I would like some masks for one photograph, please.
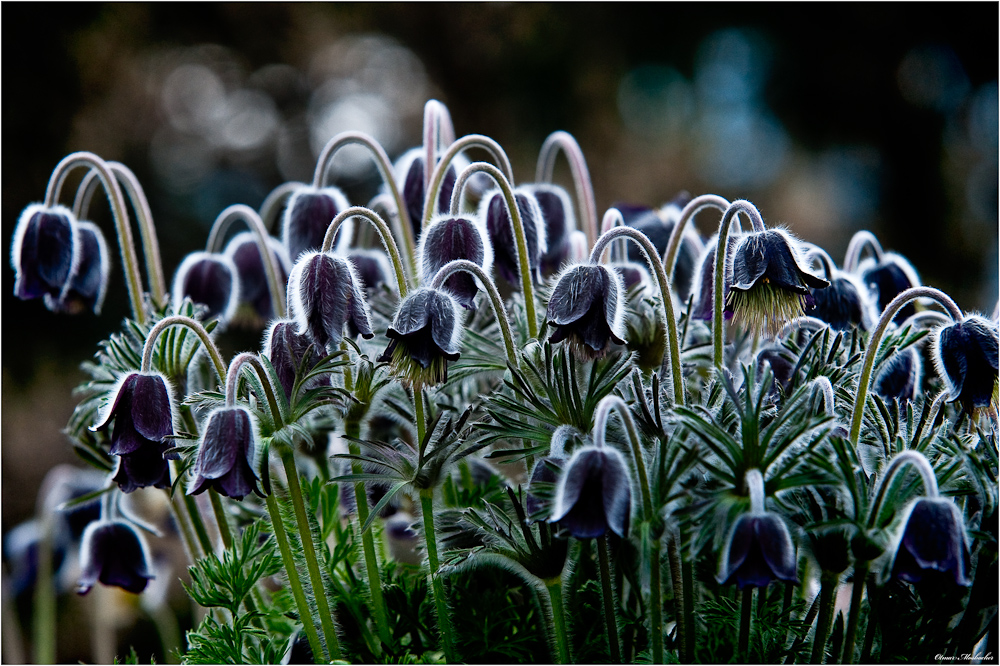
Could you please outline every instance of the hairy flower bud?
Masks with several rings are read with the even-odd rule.
[[[349,207],[349,201],[337,187],[328,187],[320,189],[309,186],[303,186],[295,191],[288,200],[282,219],[282,240],[285,245],[290,261],[297,263],[300,255],[307,251],[319,250],[322,246],[325,235],[332,220],[341,212]],[[353,222],[346,219],[339,232],[337,248],[349,247],[353,234]]]
[[[624,344],[624,294],[621,278],[616,271],[609,270],[606,266],[594,264],[584,264],[567,267],[558,278],[549,301],[546,314],[547,323],[555,329],[549,341],[556,343],[568,338],[577,354],[586,358],[597,358],[606,354],[612,343]]]
[[[109,521],[101,520],[90,524],[84,533],[81,549],[80,577],[77,592],[82,595],[86,595],[98,580],[103,584],[109,586],[116,586],[137,595],[144,590],[149,580],[154,578],[149,568],[149,557],[146,546],[135,528],[122,520]]]
[[[250,412],[245,407],[224,407],[212,411],[207,418],[187,494],[196,495],[213,487],[218,493],[236,500],[241,500],[251,492],[264,496],[257,484],[258,476],[254,469],[253,464],[257,449],[255,424]]]
[[[448,292],[429,288],[422,288],[412,292],[401,302],[394,319],[386,334],[390,339],[390,343],[378,360],[390,362],[398,375],[405,381],[416,386],[433,385],[447,381],[447,363],[460,358],[459,345],[462,332],[460,306]]]
[[[206,319],[219,318],[221,322],[228,322],[235,315],[239,300],[240,284],[237,269],[230,258],[224,255],[204,252],[194,252],[187,255],[176,271],[173,283],[173,309],[178,312],[184,299],[188,298],[194,303],[207,307]]]
[[[350,320],[365,339],[373,337],[367,303],[364,295],[363,286],[350,262],[331,253],[307,252],[302,254],[292,270],[288,285],[288,297],[291,312],[297,324],[299,335],[308,334],[319,347],[332,353],[342,340],[344,327]]]
[[[623,538],[627,537],[631,508],[631,488],[629,476],[623,456],[614,448],[589,446],[578,449],[564,467],[556,489],[555,502],[549,522],[556,522],[573,536],[580,539],[601,537],[609,530]]]
[[[248,307],[258,321],[265,322],[276,315],[273,307],[271,293],[263,260],[253,232],[243,232],[236,235],[228,242],[224,254],[231,260],[237,271],[239,284],[238,305]],[[290,267],[288,256],[284,246],[275,238],[268,236],[267,243],[272,255],[274,264],[277,270],[277,279],[281,285],[286,284]]]
[[[757,514],[749,513],[739,517],[733,527],[722,552],[720,572],[717,578],[722,586],[735,582],[740,589],[748,586],[765,587],[774,580],[797,582],[795,546],[788,528],[778,515],[770,512]]]
[[[21,214],[16,227],[12,245],[11,262],[16,274],[14,292],[19,299],[26,300],[47,296],[57,301],[68,287],[70,277],[79,260],[77,252],[78,244],[76,240],[77,229],[74,214],[68,209],[61,206],[47,207],[37,204],[27,207]]]
[[[933,359],[940,375],[944,380],[949,393],[948,400],[960,403],[965,413],[970,413],[975,409],[989,406],[995,399],[998,379],[998,331],[997,324],[977,315],[969,315],[960,321],[937,330],[933,343]]]
[[[911,506],[902,531],[892,566],[892,577],[915,584],[936,579],[958,586],[969,586],[972,582],[968,575],[971,567],[969,549],[964,522],[961,513],[951,500],[943,498],[924,498],[915,501]]]
[[[462,259],[470,261],[480,266],[487,273],[491,270],[493,261],[493,251],[484,229],[470,219],[460,217],[440,216],[431,221],[423,232],[417,254],[421,269],[421,281],[429,284],[438,270],[451,261]],[[475,298],[479,290],[475,277],[465,272],[460,272],[452,275],[444,281],[443,288],[451,294],[463,308],[476,310]]]
[[[542,254],[540,261],[541,270],[548,274],[556,272],[571,259],[570,236],[577,227],[571,200],[565,189],[557,185],[545,183],[528,184],[521,188],[534,196],[539,206],[545,226],[546,249]]]
[[[520,285],[519,263],[515,237],[512,222],[502,193],[498,190],[493,190],[485,195],[480,203],[478,217],[483,220],[493,249],[496,268],[500,275],[509,283]],[[537,201],[530,192],[517,187],[514,191],[514,198],[523,224],[527,251],[528,269],[534,282],[540,282],[540,259],[547,250],[547,244],[545,224]]]

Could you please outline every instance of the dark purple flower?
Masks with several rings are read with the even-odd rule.
[[[713,236],[705,246],[697,262],[697,268],[693,281],[693,296],[691,318],[705,321],[713,321],[714,302],[716,250],[718,245],[718,236]],[[725,273],[723,281],[723,304],[728,300],[733,278],[731,261],[724,262]],[[740,239],[739,235],[730,234],[727,238],[727,256],[731,257]],[[732,318],[732,312],[724,309],[724,319],[728,321]]]
[[[302,369],[306,374],[321,361],[321,357],[316,347],[307,336],[297,333],[295,322],[286,319],[273,322],[264,338],[263,351],[274,368],[287,399],[291,400],[297,371],[308,352],[309,358]],[[303,387],[303,391],[320,385],[321,379],[317,378],[308,382]]]
[[[431,288],[422,288],[412,292],[402,301],[386,334],[390,339],[390,343],[378,360],[391,362],[397,374],[412,384],[420,386],[437,384],[447,380],[447,363],[460,358],[459,345],[462,331],[460,306],[449,293]]]
[[[600,264],[584,264],[567,267],[559,277],[548,304],[546,315],[547,323],[555,329],[549,340],[555,344],[568,338],[578,354],[586,358],[597,358],[606,354],[612,343],[624,344],[624,296],[621,276]]]
[[[51,311],[77,314],[89,309],[99,315],[106,294],[110,269],[110,256],[103,234],[97,226],[88,221],[80,221],[76,223],[77,240],[77,258],[67,284],[61,295],[57,298],[49,294],[45,294],[44,299],[47,306]]]
[[[762,514],[744,514],[738,519],[731,532],[722,554],[720,572],[717,578],[721,584],[726,585],[735,582],[740,589],[749,586],[764,587],[774,580],[797,582],[795,546],[788,528],[777,514],[766,512]]]
[[[829,324],[832,329],[846,331],[854,326],[867,331],[871,324],[871,318],[865,290],[848,274],[841,273],[832,278],[828,287],[819,289],[811,288],[812,305],[805,308],[805,314],[821,320]]]
[[[960,402],[964,413],[971,413],[974,409],[988,406],[995,400],[998,377],[998,331],[997,324],[977,315],[968,315],[961,321],[939,329],[934,338],[933,351],[934,361],[940,375],[945,381],[951,402]]]
[[[503,194],[498,190],[493,190],[484,196],[479,207],[479,218],[484,220],[490,242],[493,248],[495,265],[498,272],[508,283],[520,285],[520,277],[517,248],[511,219],[508,213]],[[547,250],[545,225],[538,203],[530,192],[518,188],[514,190],[515,201],[524,227],[529,271],[534,282],[540,282],[540,259]]]
[[[33,590],[36,584],[39,570],[39,554],[43,533],[39,519],[32,519],[10,528],[3,537],[3,552],[9,578],[5,574],[5,578],[9,583],[9,592],[16,598]],[[61,566],[65,560],[69,543],[62,530],[58,530],[53,535],[51,569],[58,582]]]
[[[364,285],[366,293],[370,295],[385,286],[394,292],[398,289],[394,271],[389,258],[382,250],[357,248],[352,248],[346,255]]]
[[[304,185],[291,195],[285,209],[282,222],[282,238],[291,261],[296,264],[300,255],[306,251],[319,250],[322,246],[325,235],[330,224],[336,215],[349,207],[348,200],[338,188],[330,187],[319,189]],[[346,220],[339,231],[338,247],[346,247],[350,242],[353,231],[353,221]]]
[[[878,312],[881,313],[893,298],[903,291],[920,285],[919,277],[908,261],[900,255],[891,252],[883,254],[882,259],[877,263],[870,259],[863,261],[858,267],[862,282],[867,286],[876,301]],[[915,313],[915,304],[911,302],[900,309],[893,318],[896,323],[900,323]]]
[[[952,501],[942,498],[920,498],[911,505],[911,510],[906,520],[892,566],[892,577],[914,584],[935,580],[961,586],[969,586],[970,555],[964,523],[960,512]]]
[[[541,212],[546,231],[546,249],[541,256],[540,263],[543,272],[552,273],[561,269],[562,265],[570,260],[570,237],[576,226],[573,206],[569,195],[564,188],[557,185],[545,183],[539,183],[522,186],[524,190],[533,194]]]
[[[136,530],[130,525],[122,521],[109,521],[103,520],[92,523],[85,531],[81,547],[81,574],[78,585],[78,594],[86,595],[98,580],[106,586],[116,586],[135,594],[142,592],[153,575],[149,570],[147,549]]]
[[[238,273],[236,267],[226,255],[203,252],[194,252],[187,255],[176,271],[173,283],[173,302],[175,311],[179,310],[186,297],[194,303],[207,307],[206,319],[218,318],[223,322],[229,321],[235,313],[239,300],[240,286]]]
[[[691,198],[686,192],[681,194],[658,211],[646,207],[619,203],[614,206],[622,213],[625,224],[642,232],[648,237],[662,259],[674,228],[679,219],[682,208]],[[688,224],[682,234],[673,275],[669,276],[671,283],[680,300],[686,301],[692,289],[698,259],[703,249],[702,241],[692,226]],[[644,257],[637,244],[628,243],[627,258],[633,262],[644,262]]]
[[[780,387],[782,392],[787,393],[792,379],[792,373],[798,360],[787,347],[775,344],[764,348],[758,353],[755,378],[758,382],[762,380],[765,365],[770,367],[774,380],[775,388]]]
[[[373,338],[368,309],[361,282],[354,271],[353,265],[344,258],[336,256],[331,253],[305,252],[293,268],[288,282],[288,297],[291,313],[298,325],[298,334],[307,334],[320,348],[332,353],[342,341],[344,327],[350,320],[365,339]]]
[[[921,373],[922,368],[919,355],[915,348],[911,347],[895,353],[883,363],[876,375],[873,384],[874,391],[886,400],[897,399],[901,404],[915,397],[920,387]]]
[[[403,183],[402,194],[415,236],[420,237],[426,197],[425,184],[425,150],[421,147],[409,149],[400,157],[394,166],[397,182]],[[441,184],[436,209],[432,214],[447,213],[450,209],[451,199],[459,171],[468,165],[468,160],[459,156],[449,165]]]
[[[58,300],[67,288],[69,279],[77,262],[76,221],[71,211],[61,206],[47,207],[36,204],[27,207],[21,214],[14,234],[11,256],[12,266],[16,272],[14,292],[19,299],[28,300],[45,296]]]
[[[478,265],[488,273],[492,268],[493,252],[484,230],[470,219],[458,217],[440,216],[431,221],[423,232],[417,254],[421,269],[421,281],[429,284],[440,268],[451,261],[462,259],[470,261]],[[465,272],[460,272],[452,275],[444,281],[443,288],[451,294],[462,307],[472,310],[476,309],[475,298],[479,291],[475,277]]]
[[[251,232],[243,232],[233,237],[227,245],[224,254],[231,260],[237,271],[239,286],[238,304],[249,306],[259,320],[266,321],[275,316],[265,267],[256,240],[255,234]],[[284,286],[287,282],[290,263],[284,246],[275,238],[268,236],[267,241],[276,267],[278,283]]]
[[[573,536],[580,539],[601,537],[609,529],[621,538],[627,537],[631,508],[631,491],[630,480],[623,456],[616,450],[609,447],[590,447],[578,448],[564,468],[557,484],[554,507],[548,522],[556,522]]]
[[[537,460],[531,474],[527,491],[525,497],[525,509],[529,518],[539,513],[548,507],[550,503],[542,499],[538,494],[542,488],[546,491],[546,496],[551,493],[557,483],[560,471],[565,463],[564,458],[551,456],[553,457],[544,457]]]
[[[254,422],[249,411],[242,407],[224,407],[212,411],[207,418],[187,494],[196,495],[212,487],[220,494],[240,501],[251,492],[264,496],[257,484],[258,478],[252,463],[257,450]]]

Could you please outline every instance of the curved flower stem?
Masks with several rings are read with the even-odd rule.
[[[328,601],[326,590],[319,566],[312,529],[308,519],[293,454],[290,450],[283,450],[280,455],[287,478],[289,495],[293,504],[304,556],[306,561],[308,574],[313,592],[326,644],[332,658],[339,659],[341,652],[333,617]]]
[[[485,173],[493,178],[503,195],[511,221],[518,257],[518,263],[526,309],[529,334],[531,338],[538,338],[538,327],[535,306],[535,302],[530,265],[528,258],[527,243],[523,223],[510,182],[495,166],[482,162],[476,162],[467,167],[457,178],[451,199],[451,215],[458,215],[463,189],[474,173]]]
[[[174,518],[178,525],[188,558],[190,564],[194,565],[203,554],[197,541],[190,522],[188,512],[179,493],[170,499],[170,508]],[[175,479],[178,472],[175,467],[171,464],[171,473]]]
[[[617,226],[601,236],[594,244],[590,257],[591,263],[596,263],[605,247],[615,239],[624,237],[636,243],[640,248],[655,276],[660,290],[663,320],[667,339],[667,351],[671,368],[671,383],[673,387],[674,402],[681,407],[685,404],[685,398],[677,328],[670,286],[663,264],[659,261],[659,254],[646,235],[634,228],[623,226]],[[616,211],[619,219],[622,215],[615,209],[610,209]]]
[[[821,247],[813,245],[806,251],[805,256],[806,261],[810,261],[814,259],[818,260],[823,270],[824,276],[827,280],[832,282],[834,278],[834,273],[836,268],[833,260],[827,252]]]
[[[156,230],[149,204],[142,187],[132,171],[122,163],[110,161],[107,164],[130,200],[137,219],[141,243],[142,243],[147,274],[147,283],[156,305],[161,307],[166,301],[166,286]],[[98,173],[94,170],[90,170],[78,186],[73,209],[78,219],[86,219],[94,192],[98,184]]]
[[[663,257],[664,272],[669,276],[673,275],[684,231],[688,222],[694,218],[699,212],[708,208],[715,208],[724,213],[730,207],[730,202],[718,195],[706,194],[693,198],[682,210],[680,216],[671,233]]]
[[[611,663],[618,664],[622,663],[619,632],[611,579],[608,550],[610,546],[607,536],[594,538],[594,546],[598,552],[599,568],[605,621],[606,635]]]
[[[548,183],[552,182],[556,157],[560,148],[566,156],[571,170],[576,192],[578,208],[580,212],[588,245],[593,245],[598,235],[598,226],[596,202],[592,182],[584,155],[577,141],[570,133],[563,131],[555,131],[547,137],[540,150],[537,163],[535,181],[541,183]]]
[[[819,612],[812,650],[810,664],[822,664],[825,653],[825,648],[832,624],[836,591],[839,584],[839,573],[823,571],[821,575],[820,603]]]
[[[405,246],[407,262],[412,272],[416,273],[415,244],[411,223],[404,200],[394,176],[391,162],[381,145],[372,137],[366,133],[355,131],[347,131],[334,136],[325,146],[318,159],[313,181],[314,187],[319,188],[323,186],[326,172],[334,154],[345,145],[358,144],[368,148],[371,153],[382,178],[388,188],[397,208],[398,227],[396,231],[402,238]]]
[[[741,609],[741,615],[738,639],[737,660],[743,663],[749,663],[749,634],[751,621],[753,586],[747,586],[742,590],[740,607]]]
[[[728,240],[731,223],[736,220],[741,212],[749,217],[755,231],[760,232],[767,230],[759,212],[753,204],[745,200],[737,200],[732,202],[726,210],[720,222],[716,252],[713,321],[713,356],[715,367],[721,370],[723,366],[724,326],[723,312],[724,304],[724,281],[728,250]]]
[[[572,660],[567,635],[564,605],[562,597],[562,586],[561,577],[557,576],[544,581],[549,597],[553,618],[553,630],[557,651],[557,664],[570,664]]]
[[[480,280],[486,291],[502,334],[509,363],[514,368],[518,368],[519,364],[508,316],[502,299],[493,281],[479,265],[469,260],[460,259],[451,261],[440,268],[431,282],[431,288],[441,289],[445,281],[453,274],[457,272],[466,272],[472,274]]]
[[[862,230],[855,233],[851,239],[845,254],[844,267],[845,272],[855,272],[861,255],[865,247],[868,247],[873,253],[877,262],[881,261],[884,253],[881,245],[875,236],[870,232],[866,230]]]
[[[240,372],[244,365],[251,365],[257,374],[264,391],[266,400],[275,423],[275,430],[283,427],[282,416],[271,384],[269,375],[256,353],[248,352],[243,352],[233,358],[227,371],[225,397],[227,407],[234,407],[237,399],[237,388]]]
[[[766,514],[765,499],[766,497],[764,480],[762,474],[758,468],[750,468],[745,475],[745,484],[747,488],[751,506],[750,510],[751,514],[759,516]]]
[[[269,235],[261,217],[251,207],[241,204],[234,204],[223,210],[213,223],[206,246],[206,251],[210,253],[219,252],[226,233],[232,223],[240,220],[244,221],[253,232],[265,271],[271,299],[272,309],[278,318],[285,318],[285,285],[281,283],[274,254],[268,243]]]
[[[824,410],[825,414],[832,417],[836,417],[835,409],[834,394],[833,389],[828,377],[820,375],[810,381],[810,385],[817,391],[821,393],[824,399]]]
[[[291,181],[279,185],[266,196],[260,207],[259,216],[265,228],[269,232],[275,225],[281,211],[293,193],[300,188],[307,186],[303,182]]]
[[[447,605],[443,583],[439,575],[439,564],[434,523],[433,488],[420,489],[422,517],[424,525],[426,547],[433,595],[438,619],[438,623],[446,663],[455,663],[456,659],[453,633],[451,621]]]
[[[454,141],[454,130],[450,114],[446,106],[438,100],[432,99],[425,102],[423,119],[424,163],[424,191],[428,192],[431,180],[432,165],[436,166],[436,156],[442,144],[449,145]]]
[[[866,560],[856,560],[852,578],[853,580],[852,596],[841,659],[842,664],[854,664],[854,653],[862,599],[870,563]]]
[[[874,502],[870,511],[867,525],[869,529],[874,528],[877,521],[886,492],[894,477],[904,465],[910,464],[914,465],[922,480],[927,498],[937,498],[939,494],[938,484],[932,467],[924,455],[914,450],[906,450],[897,454],[885,472],[879,484],[879,488]]]
[[[125,206],[124,197],[116,177],[107,163],[95,154],[88,152],[76,152],[67,156],[57,164],[50,177],[45,196],[45,206],[52,206],[57,202],[60,191],[70,171],[77,167],[87,167],[96,171],[109,200],[118,237],[125,278],[130,298],[133,317],[140,325],[146,324],[148,319],[145,309],[137,256]]]
[[[425,192],[425,199],[421,228],[425,227],[433,216],[435,207],[448,167],[457,155],[468,148],[477,147],[487,150],[499,164],[500,168],[508,183],[514,183],[513,172],[508,157],[499,144],[489,137],[481,135],[466,135],[451,143],[434,168],[429,185]],[[459,191],[457,182],[454,191]],[[453,193],[453,203],[455,198]]]
[[[287,533],[274,494],[267,494],[266,503],[271,520],[272,526],[299,615],[316,664],[326,663],[325,657],[307,600],[291,549]]]
[[[818,331],[829,327],[829,324],[817,318],[803,315],[795,318],[787,322],[778,333],[776,337],[779,341],[785,338],[793,332],[799,329],[804,328],[815,331]]]
[[[147,372],[151,371],[153,350],[157,336],[170,326],[179,325],[185,326],[197,334],[212,360],[219,378],[221,382],[225,382],[227,372],[225,364],[217,347],[209,334],[200,323],[193,319],[182,315],[172,315],[160,320],[149,333],[144,344],[141,365],[141,372]]]
[[[375,228],[392,262],[396,276],[400,299],[405,298],[408,290],[406,276],[400,258],[399,251],[387,224],[379,215],[370,209],[358,206],[354,206],[346,209],[337,215],[331,222],[325,234],[322,247],[322,252],[330,252],[333,246],[333,242],[339,228],[346,220],[352,217],[362,217],[369,221]]]
[[[861,426],[868,393],[872,379],[874,362],[882,337],[898,310],[912,300],[922,297],[932,298],[942,305],[954,321],[960,321],[964,315],[951,298],[939,290],[928,287],[914,287],[901,292],[886,306],[869,338],[856,392],[849,438],[850,443],[856,448],[859,442]]]
[[[210,500],[223,545],[225,549],[231,549],[233,541],[233,536],[227,513],[219,495],[213,487],[209,492]]]

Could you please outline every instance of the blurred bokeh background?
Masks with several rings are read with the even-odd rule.
[[[432,96],[448,104],[458,134],[489,134],[507,150],[518,182],[531,181],[538,150],[548,133],[561,129],[574,134],[586,155],[600,211],[618,201],[657,206],[684,190],[753,200],[769,224],[785,224],[800,237],[823,246],[839,261],[853,232],[867,227],[889,248],[908,256],[924,281],[951,294],[964,309],[992,311],[997,299],[998,167],[998,7],[997,3],[691,4],[56,4],[3,3],[3,229],[5,254],[21,208],[42,199],[50,172],[64,155],[84,149],[129,165],[145,187],[157,225],[168,281],[185,253],[203,247],[213,218],[232,202],[258,207],[269,190],[287,180],[309,180],[321,146],[339,130],[362,129],[378,139],[392,158],[419,142],[423,104]],[[74,406],[71,390],[82,377],[78,367],[128,312],[116,244],[109,296],[101,316],[55,316],[38,303],[13,298],[13,270],[3,270],[2,525],[4,534],[34,512],[40,479],[57,462],[76,462],[62,431]],[[345,149],[334,164],[335,181],[360,205],[375,193],[379,180],[369,160]],[[82,636],[60,645],[59,660],[93,659]],[[94,215],[112,239],[104,203],[98,203]],[[568,169],[561,165],[556,176],[569,186]]]

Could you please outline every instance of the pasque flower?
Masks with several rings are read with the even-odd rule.
[[[664,254],[675,225],[679,220],[682,209],[691,199],[687,192],[682,192],[660,209],[656,210],[646,207],[617,203],[613,206],[621,211],[625,224],[642,232],[648,237],[660,256]],[[702,241],[692,226],[688,224],[683,231],[673,275],[670,276],[672,285],[681,301],[686,301],[694,286],[694,278],[698,260],[703,248]],[[633,262],[644,262],[643,256],[638,245],[630,243],[627,252],[628,259]]]
[[[832,275],[828,288],[810,288],[811,304],[805,308],[805,313],[827,323],[836,330],[848,330],[854,326],[866,331],[872,324],[867,291],[848,274]]]
[[[236,269],[239,284],[238,304],[248,306],[260,320],[266,321],[275,316],[264,264],[255,236],[252,232],[243,232],[234,236],[228,243],[224,252],[225,256],[229,258]],[[277,268],[279,283],[286,284],[290,269],[290,262],[284,246],[275,238],[268,236],[267,243]]]
[[[873,381],[873,390],[887,400],[895,399],[902,403],[915,397],[920,387],[920,381],[922,374],[922,366],[920,357],[915,348],[911,347],[895,353],[886,360]]]
[[[421,269],[421,280],[429,284],[440,268],[451,261],[464,259],[475,263],[488,273],[492,269],[493,251],[484,229],[472,220],[462,217],[438,216],[430,221],[422,234],[417,254]],[[475,310],[475,298],[479,291],[474,277],[467,272],[457,272],[446,279],[442,287],[450,293],[463,308]]]
[[[447,380],[447,363],[460,358],[459,345],[462,333],[460,304],[447,292],[430,288],[422,288],[412,292],[402,301],[386,334],[390,339],[390,343],[378,360],[383,362],[388,361],[403,379],[414,385],[434,385]]]
[[[882,254],[881,259],[877,262],[871,259],[866,259],[859,264],[857,269],[863,283],[867,286],[876,302],[879,313],[900,293],[910,288],[920,286],[920,281],[916,272],[908,261],[900,255],[890,252]],[[895,322],[900,323],[915,313],[914,303],[910,303],[901,308],[893,318]]]
[[[213,487],[220,494],[238,500],[252,492],[264,497],[257,484],[258,478],[252,463],[257,450],[256,433],[252,416],[245,407],[222,407],[211,412],[207,418],[187,493],[193,496]]]
[[[397,289],[392,266],[388,257],[384,251],[376,249],[353,248],[345,255],[354,268],[356,274],[364,285],[365,291],[369,295],[385,286],[394,291]]]
[[[598,264],[584,264],[567,267],[560,275],[550,297],[546,315],[547,323],[555,329],[549,340],[555,344],[568,338],[578,354],[585,358],[598,358],[606,354],[612,343],[624,344],[624,292],[621,278],[618,273]]]
[[[154,578],[149,568],[149,558],[145,544],[135,529],[126,522],[118,520],[111,521],[103,520],[91,523],[84,532],[81,549],[80,577],[77,592],[82,595],[87,594],[97,581],[108,586],[117,586],[129,592],[137,594],[144,590],[149,580]]]
[[[570,259],[570,240],[572,232],[576,230],[576,223],[570,196],[563,187],[549,183],[536,183],[523,186],[522,189],[532,194],[539,206],[545,228],[546,248],[540,259],[541,270],[545,273],[557,272],[565,262]]]
[[[923,497],[911,504],[892,565],[892,576],[906,582],[915,584],[937,580],[956,585],[969,586],[972,582],[968,575],[970,568],[970,553],[963,519],[956,505],[950,500],[938,497]]]
[[[493,251],[497,271],[507,281],[513,284],[520,284],[520,278],[518,257],[511,219],[507,209],[504,197],[498,189],[485,194],[479,205],[479,218],[485,220],[485,225]],[[539,205],[533,194],[522,188],[515,188],[514,198],[523,224],[527,248],[528,268],[534,281],[540,282],[540,259],[547,250],[546,228]]]
[[[274,368],[287,399],[291,400],[297,371],[301,365],[306,374],[321,361],[321,357],[316,347],[307,336],[298,333],[296,323],[287,319],[273,321],[266,334],[263,345],[263,351]],[[321,379],[317,378],[305,384],[303,388],[307,390],[318,385]],[[310,360],[304,362],[307,352]]]
[[[945,380],[949,401],[960,403],[964,412],[971,413],[974,409],[988,406],[995,399],[998,376],[998,331],[997,324],[977,315],[968,315],[958,322],[939,329],[935,336],[933,346],[933,356],[940,375]]]
[[[344,326],[350,321],[365,339],[373,337],[368,309],[361,281],[350,262],[329,252],[325,253],[309,251],[301,255],[289,275],[288,294],[291,313],[296,321],[299,335],[307,334],[320,348],[332,353],[342,340]]]
[[[401,192],[415,235],[419,236],[422,232],[421,227],[426,196],[425,183],[425,150],[421,147],[416,147],[405,152],[395,163],[394,170],[397,181],[403,184]],[[445,213],[450,209],[450,203],[458,173],[469,164],[467,159],[459,154],[449,165],[442,180],[435,209],[432,214]]]
[[[563,469],[556,488],[555,501],[549,522],[558,522],[561,527],[578,539],[602,537],[608,530],[623,538],[627,536],[631,509],[631,491],[630,480],[623,456],[616,450],[609,447],[589,446],[577,449]]]
[[[57,302],[67,288],[70,277],[79,260],[76,239],[77,230],[75,217],[69,209],[61,206],[47,207],[38,204],[27,207],[20,216],[14,235],[11,254],[11,262],[16,274],[14,292],[19,299],[26,300],[47,296]]]
[[[224,322],[229,321],[235,314],[238,304],[241,287],[237,269],[232,260],[225,255],[198,251],[188,254],[177,269],[173,283],[173,306],[175,311],[179,310],[184,299],[188,298],[194,303],[203,305],[207,308],[206,319],[217,318]]]
[[[95,314],[99,314],[106,294],[110,269],[110,257],[104,235],[96,225],[88,221],[78,221],[76,225],[77,238],[76,261],[63,291],[58,298],[46,293],[43,299],[50,310],[72,314],[77,314],[91,309]]]
[[[337,214],[349,207],[349,201],[337,187],[316,188],[309,186],[303,186],[295,191],[288,200],[282,220],[282,238],[290,260],[296,263],[303,252],[321,248],[328,227]],[[353,230],[353,222],[347,219],[339,232],[338,247],[346,247],[350,242]]]

